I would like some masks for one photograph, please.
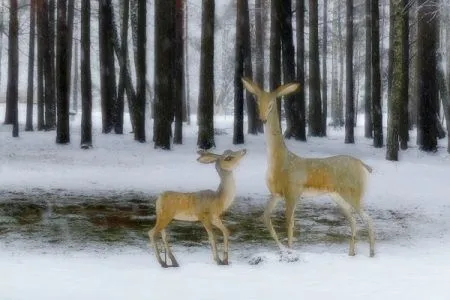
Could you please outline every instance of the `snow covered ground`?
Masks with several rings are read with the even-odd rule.
[[[357,130],[356,145],[344,145],[343,130],[329,130],[328,138],[310,138],[306,144],[287,140],[288,147],[298,154],[309,157],[320,157],[338,154],[349,154],[359,157],[374,168],[369,183],[365,204],[369,211],[379,214],[374,221],[378,239],[375,258],[369,258],[367,240],[358,239],[356,258],[346,256],[348,244],[304,244],[300,233],[293,255],[299,259],[294,262],[282,261],[273,243],[260,247],[243,247],[233,244],[230,256],[231,266],[217,266],[213,264],[209,247],[188,248],[175,244],[173,249],[181,265],[179,269],[162,270],[157,264],[151,250],[131,247],[112,248],[94,248],[82,251],[71,251],[52,248],[32,248],[2,244],[0,234],[0,299],[159,299],[275,299],[287,297],[317,299],[450,299],[450,201],[449,197],[450,157],[443,147],[435,154],[421,153],[415,145],[415,138],[410,142],[411,148],[400,153],[400,162],[385,161],[385,149],[373,149],[370,140],[363,138],[361,125]],[[132,135],[101,135],[98,117],[95,123],[94,148],[86,151],[79,148],[79,118],[72,121],[72,144],[63,146],[54,144],[55,132],[21,132],[20,138],[12,139],[9,126],[0,126],[0,191],[32,192],[37,189],[66,191],[82,195],[111,191],[133,191],[153,195],[167,189],[188,191],[216,187],[219,181],[213,167],[196,163],[196,126],[185,127],[185,142],[182,146],[175,145],[172,151],[155,150],[152,143],[138,144],[133,141]],[[266,162],[264,136],[247,136],[244,146],[232,146],[232,119],[217,117],[215,127],[225,129],[229,134],[216,136],[216,151],[245,147],[249,152],[236,171],[238,197],[250,198],[253,205],[260,205],[266,201],[268,193],[264,181]],[[325,197],[304,200],[315,201],[326,207],[334,205]],[[249,261],[261,257],[262,263],[252,266]],[[391,219],[397,214],[403,217],[402,223]],[[305,230],[300,219],[295,230]],[[148,140],[151,140],[151,125],[148,126]],[[5,107],[0,106],[0,117]],[[386,239],[384,235],[395,237]]]

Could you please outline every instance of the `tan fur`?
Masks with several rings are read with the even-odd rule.
[[[249,79],[243,78],[244,87],[256,96],[259,109],[259,117],[265,124],[265,130],[267,149],[268,166],[266,174],[266,184],[271,194],[271,198],[266,207],[264,215],[265,222],[272,236],[280,248],[283,248],[269,218],[279,199],[284,199],[286,203],[286,213],[288,237],[288,247],[292,247],[294,216],[296,200],[302,196],[322,194],[329,194],[342,210],[345,216],[349,219],[352,233],[350,244],[349,255],[355,255],[356,222],[351,211],[355,211],[367,222],[369,229],[370,255],[374,256],[374,236],[371,219],[361,209],[361,200],[365,191],[367,173],[372,171],[371,167],[365,164],[360,160],[350,156],[342,155],[323,158],[302,158],[287,150],[281,131],[276,102],[277,98],[294,92],[300,87],[295,83],[284,84],[271,92],[266,92]]]
[[[227,229],[223,224],[220,217],[226,209],[227,210],[234,200],[235,194],[235,183],[233,175],[233,170],[238,164],[241,158],[246,154],[246,150],[235,151],[227,150],[221,155],[205,151],[199,151],[200,156],[197,160],[202,163],[214,163],[217,171],[220,177],[220,183],[217,191],[209,190],[204,190],[195,192],[187,193],[172,191],[164,191],[158,198],[156,202],[156,224],[148,233],[158,261],[162,267],[168,267],[167,263],[162,260],[155,239],[158,233],[161,233],[165,249],[174,267],[179,266],[167,242],[165,228],[173,219],[192,222],[199,221],[203,224],[207,232],[212,249],[214,260],[219,264],[228,264],[228,239],[229,233]],[[212,226],[219,228],[222,232],[224,239],[224,256],[223,261],[219,258]]]

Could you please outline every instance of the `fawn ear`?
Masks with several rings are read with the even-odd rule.
[[[220,156],[220,155],[215,154],[204,150],[200,150],[196,152],[201,156],[197,158],[197,161],[206,164],[215,163]]]
[[[300,84],[298,83],[289,83],[278,87],[275,91],[275,94],[277,98],[280,97],[296,92],[300,86]]]
[[[244,87],[251,93],[258,97],[262,92],[262,89],[255,83],[249,78],[245,77],[242,77],[242,82]]]

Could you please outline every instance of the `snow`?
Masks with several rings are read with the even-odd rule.
[[[348,243],[337,243],[308,245],[300,239],[294,242],[293,262],[280,261],[280,255],[273,241],[258,248],[231,244],[230,266],[214,265],[209,247],[186,247],[174,244],[174,252],[181,265],[179,269],[160,269],[151,250],[131,247],[107,248],[94,248],[81,251],[63,249],[22,247],[19,240],[15,246],[0,244],[0,299],[178,299],[271,299],[293,297],[311,299],[447,299],[450,294],[450,204],[449,199],[450,157],[445,150],[443,140],[437,153],[428,154],[418,151],[412,136],[409,150],[400,152],[400,162],[385,161],[385,149],[376,149],[371,146],[371,141],[362,137],[363,129],[358,125],[355,145],[344,145],[343,130],[330,129],[328,138],[310,138],[306,144],[287,140],[288,147],[297,154],[309,157],[320,157],[338,154],[350,154],[362,159],[375,170],[370,177],[365,203],[369,213],[377,214],[374,223],[378,238],[375,258],[368,257],[368,244],[366,239],[358,239],[356,257],[347,256]],[[128,127],[124,135],[101,135],[99,114],[94,115],[94,149],[80,150],[79,115],[71,123],[71,143],[67,145],[55,145],[55,132],[20,132],[20,138],[12,138],[10,126],[0,125],[0,191],[16,191],[31,192],[39,189],[45,191],[59,190],[84,194],[93,194],[107,191],[134,192],[155,195],[166,189],[189,191],[217,187],[218,177],[213,167],[197,163],[195,116],[191,126],[185,126],[184,145],[175,145],[171,151],[154,150],[151,140],[151,123],[147,129],[147,144],[135,143]],[[248,152],[235,172],[238,199],[251,198],[250,205],[263,205],[267,199],[268,193],[264,180],[266,165],[264,136],[246,136],[246,144],[241,146],[232,145],[232,119],[217,116],[215,127],[225,129],[229,134],[216,136],[216,151],[246,147]],[[310,201],[326,206],[334,206],[326,196],[299,201],[299,208]],[[253,266],[248,262],[259,258],[263,261]],[[295,230],[304,230],[301,219]],[[403,215],[400,221],[391,218],[396,214]],[[4,106],[0,104],[0,116],[4,115]]]

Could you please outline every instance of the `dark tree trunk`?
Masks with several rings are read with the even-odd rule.
[[[129,0],[122,0],[122,10],[121,39],[120,56],[122,60],[122,64],[119,61],[120,69],[117,98],[115,116],[116,114],[116,120],[114,129],[116,134],[123,134],[124,110],[125,83],[127,74],[127,68],[125,63],[128,57],[128,30],[129,8]],[[130,110],[130,114],[132,113]]]
[[[339,64],[340,68],[339,73],[339,81],[338,98],[337,113],[338,119],[338,123],[339,127],[344,126],[344,89],[344,71],[345,67],[344,65],[345,49],[345,45],[342,30],[342,22],[341,18],[342,18],[341,8],[338,6],[338,29],[339,51]]]
[[[373,136],[372,108],[372,96],[371,92],[372,88],[372,35],[371,4],[371,0],[365,0],[365,4],[366,6],[365,11],[366,15],[365,20],[366,21],[365,26],[366,33],[365,38],[366,45],[365,64],[365,92],[364,96],[365,114],[365,126],[364,126],[366,138],[372,138]]]
[[[264,0],[256,0],[255,3],[255,48],[255,81],[262,87],[264,87],[265,80],[264,71],[264,44],[265,46],[264,40],[265,32],[263,22],[264,7],[262,1]],[[263,132],[263,126],[261,121],[257,117],[257,128],[258,132]]]
[[[332,44],[332,52],[331,50],[332,58],[332,67],[331,90],[331,117],[332,121],[331,123],[333,127],[339,126],[338,113],[338,105],[339,97],[338,99],[339,89],[339,80],[338,73],[339,65],[338,60],[340,48],[339,45],[340,42],[335,35],[331,38]],[[339,28],[338,24],[340,21],[338,17],[338,13],[339,7],[338,3],[334,2],[333,7],[333,23],[332,21],[333,28]]]
[[[409,103],[409,58],[410,60],[409,51],[409,0],[402,0],[402,8],[403,6],[402,15],[402,32],[401,39],[402,37],[403,57],[402,63],[403,83],[401,93],[401,106],[400,113],[399,130],[400,148],[405,151],[408,147],[409,135],[409,109],[408,111]]]
[[[84,75],[81,78],[81,98],[82,104],[81,127],[81,148],[86,149],[92,147],[92,85],[91,76],[90,53],[90,0],[82,0],[81,5],[81,59],[80,63],[81,67],[80,73]]]
[[[309,94],[310,98],[309,105],[309,135],[314,136],[323,136],[322,121],[322,108],[320,86],[320,74],[319,51],[318,24],[318,0],[309,0],[309,7],[310,36],[309,45]]]
[[[244,105],[244,94],[243,85],[241,79],[244,75],[244,43],[248,41],[244,41],[244,14],[245,14],[243,2],[248,0],[242,0],[237,2],[236,31],[235,56],[234,90],[234,115],[233,138],[233,144],[243,144],[244,142],[243,126],[244,120],[244,115],[243,111]]]
[[[12,134],[13,137],[19,137],[18,120],[18,70],[19,66],[18,57],[18,5],[17,0],[10,0],[10,5],[9,10],[10,14],[8,40],[8,74],[7,97],[6,101],[9,105],[10,114],[11,122],[7,123],[13,125]]]
[[[270,26],[270,48],[269,85],[270,90],[274,90],[280,85],[281,81],[281,45],[279,19],[279,1],[271,1]],[[277,102],[278,112],[281,116],[281,102],[279,99]]]
[[[323,33],[322,42],[323,50],[322,48],[323,56],[322,54],[323,60],[322,64],[323,68],[322,75],[322,130],[323,136],[326,136],[327,126],[328,105],[327,94],[328,90],[327,85],[328,87],[327,72],[327,44],[328,40],[327,31],[328,27],[327,14],[328,14],[327,9],[328,5],[327,4],[328,0],[324,0],[323,15]]]
[[[57,7],[57,54],[56,69],[58,73],[57,80],[57,122],[56,143],[61,144],[65,144],[70,143],[69,116],[69,90],[70,74],[69,70],[70,65],[68,61],[69,57],[68,58],[69,39],[67,17],[67,0],[58,0]]]
[[[436,77],[437,65],[436,53],[438,48],[438,39],[439,29],[438,31],[439,16],[436,12],[437,4],[437,0],[420,0],[418,14],[418,42],[417,40],[418,52],[417,56],[418,62],[418,132],[417,134],[418,144],[423,151],[437,151],[437,128],[436,123],[438,90]]]
[[[242,5],[242,20],[241,27],[243,40],[248,42],[242,43],[243,51],[244,76],[252,79],[253,75],[251,53],[251,45],[250,28],[249,11],[248,0],[243,0],[238,2]],[[257,134],[259,125],[259,118],[257,112],[257,105],[254,100],[254,96],[250,93],[246,92],[245,94],[245,101],[247,109],[248,123],[248,134]]]
[[[46,15],[45,6],[44,0],[36,0],[37,18],[37,31],[38,35],[37,48],[37,130],[41,131],[45,129],[44,108],[45,103],[44,82],[44,64],[46,44],[45,36],[47,31],[45,27],[45,22],[44,15]]]
[[[354,143],[354,101],[354,89],[353,66],[353,4],[353,0],[347,0],[346,33],[347,31],[346,50],[346,105],[345,116],[345,143]]]
[[[30,22],[29,45],[28,70],[27,100],[27,107],[26,120],[25,131],[33,131],[33,103],[34,81],[34,68],[35,46],[35,29],[36,5],[36,1],[30,1]]]
[[[292,4],[291,0],[281,0],[281,9],[280,26],[282,49],[283,75],[284,83],[289,83],[295,81],[296,77],[295,56],[295,52],[293,40],[292,17]],[[292,137],[296,140],[301,140],[301,134],[299,104],[299,96],[296,94],[285,97],[284,104],[287,127],[284,136],[289,139]]]
[[[174,3],[169,1],[159,0],[155,2],[155,71],[154,83],[155,89],[154,112],[154,136],[153,140],[155,144],[155,148],[159,148],[169,150],[171,147],[171,126],[173,118],[173,85],[173,75],[172,71],[173,67],[173,54],[174,42],[172,29],[173,19],[170,17],[174,8]]]
[[[79,112],[78,111],[78,103],[79,73],[79,44],[76,42],[74,45],[75,50],[74,53],[74,75],[72,91],[72,111],[75,113]]]
[[[381,85],[380,62],[380,42],[379,19],[379,0],[371,0],[372,2],[371,20],[372,24],[372,77],[373,82],[372,89],[372,105],[373,123],[374,145],[375,148],[379,148],[383,147],[383,137],[381,97]]]
[[[174,59],[174,86],[173,88],[175,105],[174,106],[175,126],[173,144],[183,144],[183,115],[185,99],[184,80],[184,38],[183,40],[184,32],[184,12],[185,0],[176,0],[174,20],[175,21],[174,36],[174,45],[175,43],[174,52],[175,52]]]
[[[46,130],[54,130],[56,127],[56,96],[55,67],[55,0],[49,0],[48,5],[46,10],[47,14],[46,25],[47,30],[47,34],[45,42],[47,45],[45,54],[46,58],[44,59],[45,67],[44,71],[45,81],[45,126]]]
[[[199,128],[197,146],[202,149],[209,149],[215,146],[214,137],[214,64],[214,24],[215,2],[214,0],[202,0],[202,27],[201,50],[200,73],[200,89],[198,104],[198,118]]]
[[[112,32],[112,27],[113,23],[112,18],[112,4],[111,0],[101,0],[99,4],[99,49],[100,71],[101,100],[102,120],[102,133],[110,133],[114,127],[115,120],[116,90],[115,71]]]
[[[137,52],[138,64],[136,78],[136,92],[135,115],[135,124],[134,139],[141,143],[146,141],[145,126],[146,91],[146,69],[147,71],[146,62],[146,30],[147,26],[146,21],[146,12],[147,14],[146,0],[138,0],[138,18],[137,22],[138,26],[137,33]]]
[[[131,71],[130,62],[128,54],[128,38],[124,41],[121,36],[120,39],[117,31],[117,27],[115,23],[114,12],[112,9],[113,18],[112,16],[113,25],[111,28],[112,39],[113,43],[114,51],[119,64],[120,70],[125,73],[123,83],[127,97],[128,108],[129,112],[132,129],[134,131],[135,126],[134,124],[135,120],[134,113],[134,106],[136,95],[131,76]],[[115,106],[119,115],[115,118],[120,118],[120,104]],[[122,27],[122,36],[124,35],[123,30],[128,30],[128,21],[125,24],[126,27]],[[130,0],[124,0],[121,4],[126,7],[126,3]],[[125,56],[123,55],[123,51],[126,51],[127,55]],[[131,7],[129,2],[127,8]],[[136,1],[132,0],[133,4]],[[134,38],[135,33],[133,33]],[[124,15],[121,16],[124,18]],[[123,48],[127,48],[124,50]]]
[[[404,9],[403,0],[397,0],[392,3],[390,12],[391,16],[390,20],[392,21],[391,27],[394,31],[391,31],[392,41],[391,48],[392,58],[391,62],[392,76],[389,80],[391,84],[389,99],[388,124],[387,139],[386,158],[387,160],[398,161],[399,139],[399,133],[402,109],[404,98],[405,80],[406,77],[404,63],[405,48],[403,44],[405,40],[403,36],[405,32],[405,25],[403,17]]]
[[[135,71],[137,75],[138,71],[138,57],[137,50],[138,52],[137,46],[137,42],[138,22],[138,1],[140,0],[130,0],[130,18],[132,38],[133,51],[134,59]],[[156,2],[155,5],[156,7]]]
[[[298,119],[299,124],[298,139],[302,141],[306,141],[306,116],[305,93],[305,42],[304,38],[305,10],[305,5],[304,0],[296,0],[296,28],[297,34],[296,38],[297,50],[296,56],[297,60],[297,64],[296,77],[297,81],[300,85],[300,89],[296,95],[298,98],[297,102],[298,104]]]
[[[448,147],[447,149],[450,154],[450,94],[445,79],[444,68],[444,62],[442,61],[442,57],[440,54],[438,57],[438,68],[437,73],[438,71],[437,77],[439,89],[440,96],[444,112],[445,119],[446,123],[448,143]],[[449,81],[450,79],[450,74],[447,76]]]

